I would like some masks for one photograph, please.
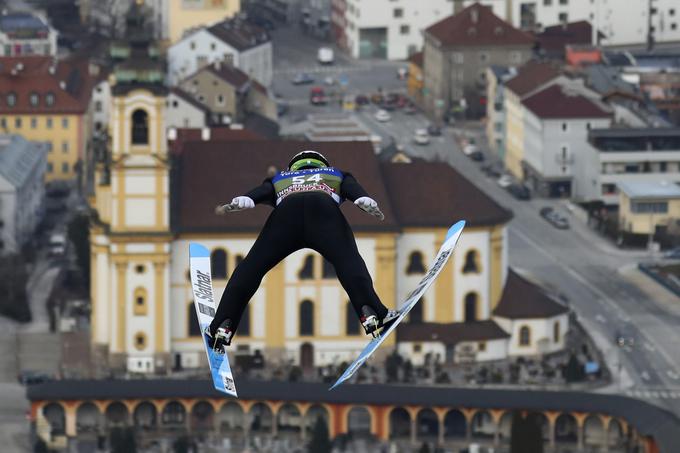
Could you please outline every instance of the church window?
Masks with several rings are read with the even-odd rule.
[[[477,300],[478,298],[476,293],[470,291],[465,297],[465,309],[464,318],[465,322],[476,321],[477,319]]]
[[[520,328],[519,335],[519,345],[522,346],[529,346],[531,341],[531,335],[530,330],[528,326],[523,326]]]
[[[133,111],[132,118],[132,144],[149,144],[148,129],[148,116],[147,112],[141,109]]]
[[[134,290],[134,298],[133,311],[134,315],[139,316],[143,316],[147,315],[148,310],[148,306],[147,302],[148,298],[146,289],[142,287],[139,287]]]
[[[244,256],[240,254],[237,254],[235,257],[235,267],[239,265],[244,260]]]
[[[360,323],[358,319],[355,311],[351,303],[349,301],[346,305],[345,313],[346,315],[346,335],[358,335],[360,332]]]
[[[227,254],[225,250],[219,248],[212,251],[211,256],[211,261],[212,277],[215,279],[227,279]]]
[[[476,250],[472,250],[467,252],[465,258],[465,262],[463,270],[463,273],[479,273],[479,254]]]
[[[298,273],[298,278],[301,280],[310,280],[314,278],[314,257],[311,253],[305,257],[302,267]]]
[[[561,334],[560,329],[560,325],[558,321],[556,321],[553,326],[553,339],[554,343],[558,343],[560,340]]]
[[[199,324],[195,306],[193,301],[187,306],[188,312],[188,317],[187,315],[188,323],[188,327],[187,329],[189,337],[197,337],[201,336],[200,326]]]
[[[143,332],[139,332],[135,334],[134,341],[134,345],[137,350],[142,350],[146,348],[147,342],[146,336]]]
[[[423,274],[426,270],[423,261],[423,254],[418,251],[413,251],[409,256],[409,261],[406,272],[407,275],[418,274]]]
[[[146,271],[145,266],[140,264],[141,265],[136,265],[135,268],[136,273],[141,274],[142,274]]]
[[[323,258],[322,274],[322,278],[327,279],[332,279],[336,278],[336,274],[334,266],[328,260],[324,259]]]
[[[314,307],[312,302],[308,300],[304,300],[299,307],[299,336],[312,336],[314,333]]]

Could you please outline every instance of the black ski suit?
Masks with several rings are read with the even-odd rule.
[[[348,295],[358,317],[361,317],[361,307],[368,304],[381,319],[385,316],[388,310],[382,303],[374,290],[372,281],[364,261],[358,251],[353,233],[338,204],[330,195],[319,191],[312,191],[289,194],[276,206],[275,191],[272,179],[268,178],[258,187],[245,194],[256,203],[266,203],[276,207],[269,216],[257,239],[247,255],[234,271],[227,284],[210,329],[213,335],[222,322],[229,317],[232,321],[232,329],[235,333],[243,312],[267,272],[290,254],[302,248],[309,248],[318,252],[334,266],[338,279]],[[340,189],[341,200],[346,198],[353,201],[368,194],[351,174],[342,172],[343,177]]]

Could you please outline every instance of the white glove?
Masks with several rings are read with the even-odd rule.
[[[222,215],[227,212],[231,212],[254,208],[255,204],[253,200],[249,197],[245,196],[240,196],[233,199],[230,204],[218,205],[215,209],[215,213],[218,215]]]
[[[376,209],[378,205],[376,201],[369,197],[365,196],[357,199],[356,199],[354,203],[361,208],[365,210],[372,209]]]

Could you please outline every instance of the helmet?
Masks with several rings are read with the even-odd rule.
[[[318,168],[329,167],[330,165],[328,161],[321,153],[311,150],[305,150],[293,156],[288,165],[288,171],[294,171],[309,168]]]

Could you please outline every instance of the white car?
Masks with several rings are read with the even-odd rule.
[[[380,122],[386,122],[390,120],[391,118],[390,114],[386,111],[381,109],[377,111],[375,115],[375,119]]]
[[[425,129],[416,129],[415,133],[413,138],[415,142],[416,143],[420,145],[425,145],[429,144],[429,140],[430,142],[428,131]]]
[[[468,156],[469,156],[477,151],[477,147],[473,144],[466,144],[463,149],[464,154]]]
[[[497,181],[498,185],[503,188],[506,188],[513,184],[514,181],[512,176],[507,174],[503,174]]]

